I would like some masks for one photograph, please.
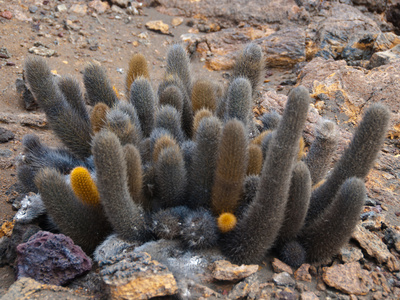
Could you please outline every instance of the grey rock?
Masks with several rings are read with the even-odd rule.
[[[352,0],[353,4],[356,5],[361,5],[366,7],[369,11],[374,12],[381,13],[385,11],[387,6],[388,2],[387,0]]]
[[[7,129],[0,127],[0,143],[5,143],[13,139],[14,139],[15,136],[13,132]]]
[[[100,274],[105,282],[111,290],[112,298],[117,299],[148,299],[153,297],[157,297],[176,294],[177,290],[177,286],[174,277],[167,267],[156,261],[152,260],[150,254],[135,251],[135,252],[122,253],[114,257],[109,260],[101,261],[99,265],[101,269]]]
[[[34,14],[38,9],[38,7],[34,5],[30,5],[28,9],[30,13]]]
[[[328,12],[326,18],[312,24],[308,27],[308,37],[315,41],[316,45],[319,49],[315,55],[326,58],[340,58],[343,50],[351,41],[364,34],[378,34],[381,32],[378,25],[374,21],[363,14],[356,8],[345,4],[335,3]]]
[[[22,100],[25,105],[25,109],[29,111],[34,110],[38,108],[38,105],[32,93],[26,85],[24,80],[20,78],[17,78],[16,83],[16,89],[18,94]]]
[[[13,231],[11,237],[4,236],[0,240],[0,266],[9,265],[13,265],[17,255],[16,249],[18,245],[27,241],[30,237],[36,233],[41,230],[39,226],[30,224],[28,225],[17,223],[13,226]]]
[[[1,47],[0,50],[0,58],[2,58],[6,59],[11,58],[12,55],[11,54],[8,50],[7,48],[3,47]]]
[[[45,206],[39,194],[31,193],[30,193],[24,197],[21,202],[21,207],[15,215],[14,218],[15,221],[23,224],[27,224],[31,222],[35,219],[44,214],[45,214],[46,210]]]
[[[296,283],[296,281],[292,278],[290,274],[286,272],[280,272],[282,273],[274,274],[273,276],[273,280],[276,285],[281,286],[285,286],[294,287]]]
[[[378,52],[374,53],[371,57],[370,61],[368,65],[368,69],[372,69],[380,66],[389,64],[395,61],[396,60],[400,59],[400,44],[387,51]]]
[[[100,263],[100,262],[109,260],[114,257],[123,253],[128,252],[137,246],[139,244],[129,243],[119,238],[117,234],[112,234],[101,244],[98,246],[94,252],[93,257],[96,262]]]
[[[13,154],[14,153],[10,150],[6,149],[0,149],[0,157],[5,158],[11,157]]]

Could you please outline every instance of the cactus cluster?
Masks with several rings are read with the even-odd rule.
[[[126,82],[127,100],[118,98],[103,68],[97,63],[90,63],[82,73],[86,95],[81,92],[78,82],[70,77],[56,78],[43,58],[28,57],[25,67],[27,81],[54,132],[64,144],[64,148],[51,148],[42,144],[37,137],[31,135],[24,138],[24,161],[18,171],[18,177],[25,187],[40,194],[48,213],[62,232],[68,235],[87,252],[92,252],[112,231],[128,242],[144,242],[155,239],[180,239],[187,248],[219,247],[230,260],[239,263],[258,263],[273,249],[288,265],[297,266],[306,261],[313,263],[327,261],[348,239],[359,218],[366,192],[363,180],[371,167],[383,143],[388,124],[389,114],[386,108],[378,104],[372,105],[367,109],[351,143],[332,171],[328,174],[338,138],[334,123],[326,120],[317,128],[315,140],[305,156],[302,135],[310,101],[308,91],[300,86],[290,92],[283,116],[273,112],[262,115],[258,126],[253,118],[252,105],[264,70],[262,50],[257,44],[248,44],[239,56],[226,91],[220,86],[208,80],[192,78],[188,56],[180,45],[173,45],[167,54],[166,73],[156,92],[152,89],[146,58],[138,53],[130,60]],[[84,100],[93,107],[89,113]]]

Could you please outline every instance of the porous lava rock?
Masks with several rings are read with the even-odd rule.
[[[79,246],[75,245],[70,238],[62,234],[55,234],[43,231],[39,231],[34,235],[25,243],[18,245],[17,250],[17,278],[30,277],[41,283],[56,285],[61,285],[65,284],[74,278],[90,270],[92,266],[92,261],[83,251]]]

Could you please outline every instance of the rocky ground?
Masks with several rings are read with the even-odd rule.
[[[397,98],[400,93],[400,5],[399,1],[345,0],[338,1],[300,0],[209,1],[165,0],[135,2],[126,0],[99,1],[42,1],[30,0],[16,1],[0,0],[0,222],[0,293],[1,299],[21,299],[25,297],[63,299],[107,298],[109,294],[122,296],[126,292],[134,299],[178,294],[180,298],[279,299],[400,299],[400,103]],[[154,88],[164,74],[166,52],[171,43],[182,43],[190,54],[194,73],[197,78],[206,77],[226,84],[237,53],[250,40],[260,45],[266,58],[266,74],[254,110],[255,116],[272,109],[282,112],[289,90],[296,85],[304,85],[311,93],[313,101],[304,135],[307,146],[314,138],[314,126],[322,116],[337,122],[341,135],[337,159],[350,139],[365,107],[375,102],[385,103],[392,112],[390,129],[378,161],[367,178],[368,200],[349,245],[331,263],[321,266],[303,265],[296,271],[270,255],[261,266],[234,266],[222,260],[217,252],[184,253],[172,242],[160,242],[140,248],[152,257],[136,251],[101,265],[94,265],[90,273],[62,284],[66,287],[43,284],[25,277],[14,283],[15,247],[23,238],[26,228],[11,222],[25,195],[17,185],[15,161],[21,150],[21,141],[24,134],[35,133],[48,145],[58,145],[44,118],[22,83],[24,59],[30,55],[44,55],[55,74],[71,74],[81,79],[81,72],[88,61],[97,60],[106,68],[113,84],[121,98],[125,97],[124,78],[130,56],[138,51],[147,57]],[[122,282],[110,277],[106,269],[119,264],[131,266],[133,260],[135,269],[143,271],[122,274]],[[136,281],[147,282],[144,290],[137,290]],[[143,273],[144,265],[152,267]],[[123,244],[122,249],[131,247]]]

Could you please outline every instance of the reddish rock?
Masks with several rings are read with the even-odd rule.
[[[275,273],[277,273],[286,272],[292,275],[293,273],[293,271],[291,267],[283,262],[276,258],[274,258],[272,264],[273,269]]]
[[[65,284],[77,276],[82,274],[90,270],[92,266],[91,260],[83,251],[79,246],[75,245],[70,238],[62,234],[53,234],[49,232],[41,231],[35,234],[25,243],[18,245],[17,250],[17,278],[29,277],[34,279],[41,283],[57,285]]]
[[[8,20],[11,20],[13,16],[12,12],[11,12],[7,10],[0,12],[0,16]]]
[[[303,264],[295,271],[294,276],[296,280],[306,281],[311,282],[312,278],[311,274],[309,272],[310,265],[308,264]]]
[[[362,269],[359,263],[352,263],[341,265],[335,265],[326,269],[323,274],[323,279],[326,284],[339,290],[347,294],[366,295],[370,290],[373,286],[373,282],[370,276],[368,271]]]

